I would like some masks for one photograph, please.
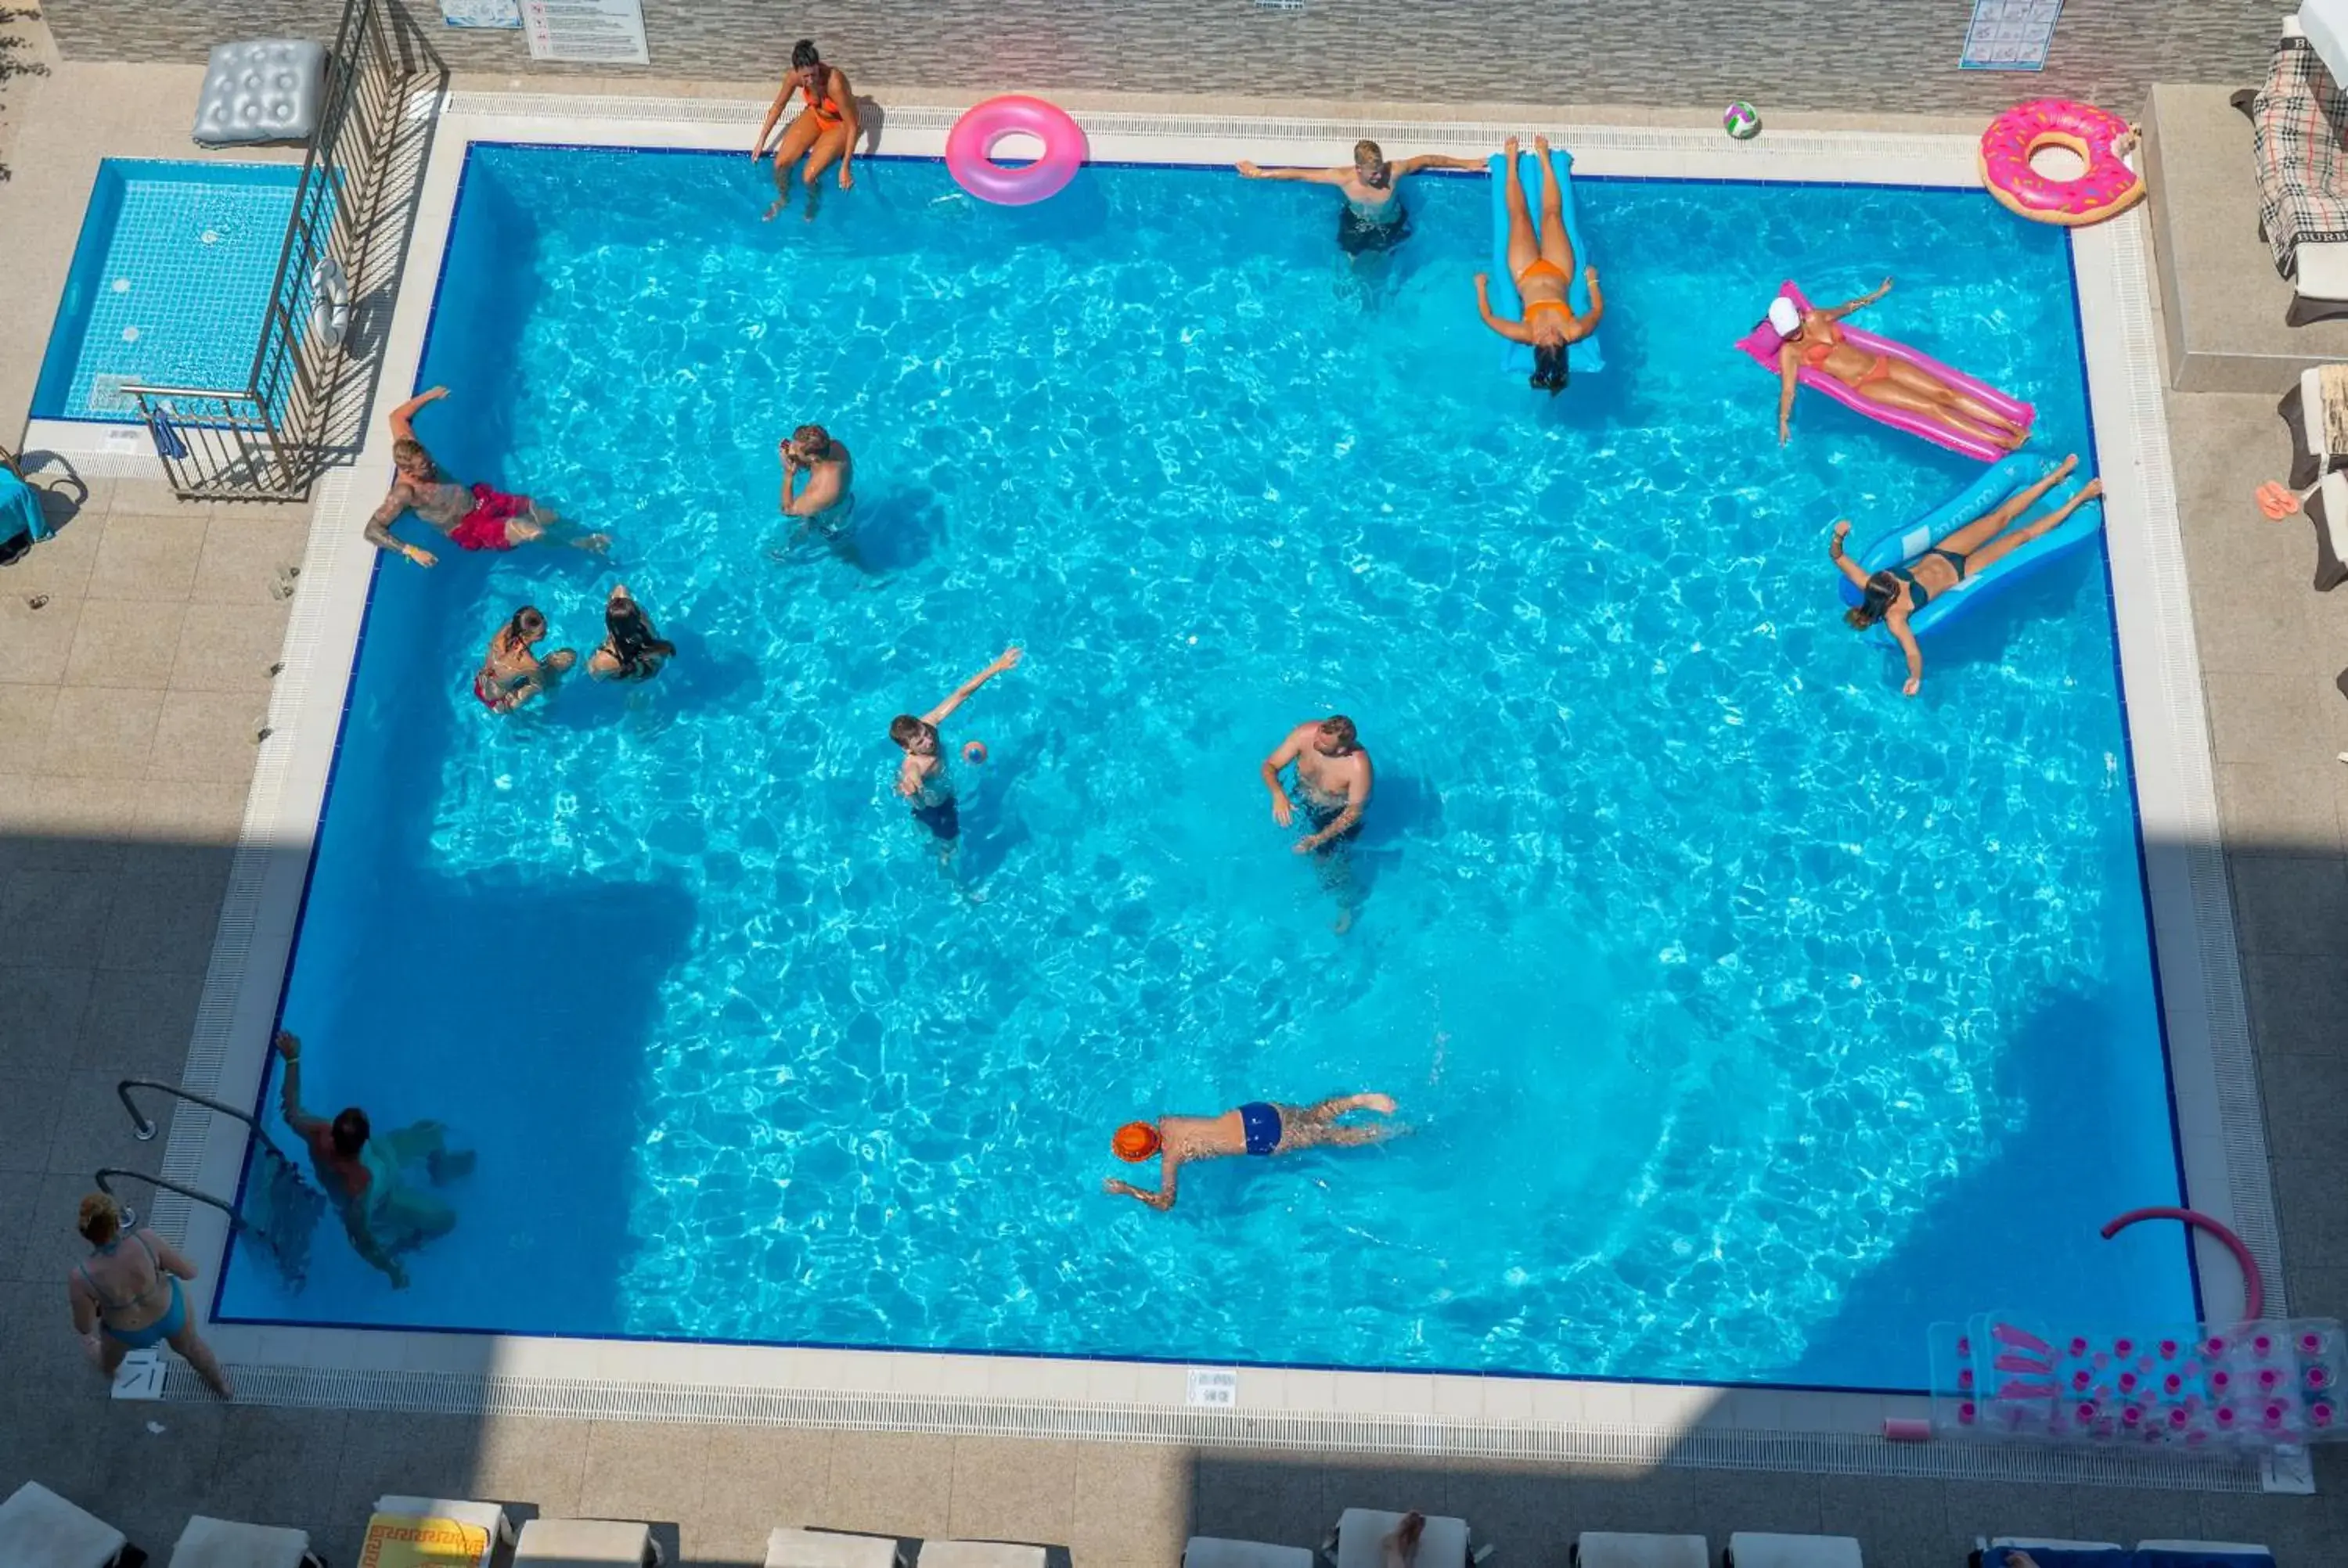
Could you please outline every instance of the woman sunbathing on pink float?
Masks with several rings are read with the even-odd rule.
[[[1778,421],[1781,446],[1789,438],[1789,422],[1800,373],[1807,369],[1835,378],[1863,398],[1930,422],[1958,436],[2011,452],[2027,440],[2028,430],[1922,367],[1887,354],[1871,354],[1848,343],[1836,323],[1853,313],[1881,299],[1893,285],[1888,278],[1876,291],[1832,308],[1804,311],[1781,293],[1768,307],[1768,322],[1783,338],[1778,352],[1781,388]]]

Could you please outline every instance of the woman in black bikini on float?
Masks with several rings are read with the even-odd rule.
[[[1830,557],[1846,579],[1863,592],[1862,601],[1846,613],[1848,623],[1862,630],[1881,621],[1907,657],[1908,674],[1902,693],[1912,698],[1920,688],[1922,667],[1921,651],[1909,626],[1909,617],[1936,597],[1954,590],[1964,579],[2058,526],[2077,507],[2101,496],[2101,479],[2094,479],[2055,510],[2020,528],[2009,528],[2076,467],[2076,455],[2068,456],[2045,477],[1989,513],[1949,533],[1908,563],[1869,574],[1845,553],[1844,542],[1853,525],[1847,519],[1837,520],[1829,546]]]

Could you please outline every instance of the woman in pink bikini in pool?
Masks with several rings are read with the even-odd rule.
[[[1807,368],[1835,378],[1864,398],[1929,420],[1960,436],[2012,451],[2026,441],[2028,431],[2013,426],[2006,417],[1922,369],[1889,355],[1869,354],[1848,343],[1837,324],[1849,314],[1881,299],[1893,285],[1888,278],[1876,291],[1832,308],[1803,311],[1783,294],[1769,305],[1768,322],[1780,334],[1781,393],[1778,417],[1780,445],[1787,443],[1799,373]]]
[[[524,605],[493,635],[472,686],[474,695],[490,712],[508,714],[550,687],[551,677],[572,669],[576,661],[575,651],[564,648],[540,659],[533,647],[549,634],[548,623],[537,607]]]

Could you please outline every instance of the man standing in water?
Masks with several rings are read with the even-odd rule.
[[[1296,771],[1296,803],[1303,805],[1312,832],[1293,844],[1293,853],[1321,856],[1323,881],[1337,897],[1341,911],[1334,928],[1342,934],[1351,927],[1357,897],[1344,847],[1356,834],[1373,787],[1373,769],[1368,753],[1358,743],[1354,724],[1340,713],[1298,725],[1261,765],[1262,777],[1271,795],[1273,819],[1282,828],[1292,825],[1292,801],[1280,774],[1292,762]]]
[[[1169,1115],[1151,1122],[1133,1122],[1118,1128],[1113,1138],[1114,1153],[1129,1163],[1141,1163],[1155,1155],[1161,1157],[1160,1184],[1155,1193],[1111,1177],[1103,1184],[1106,1193],[1133,1197],[1164,1213],[1176,1203],[1179,1166],[1189,1162],[1228,1156],[1268,1156],[1317,1147],[1350,1147],[1379,1143],[1406,1130],[1390,1122],[1341,1125],[1337,1119],[1354,1111],[1369,1111],[1388,1118],[1397,1110],[1394,1099],[1375,1092],[1339,1096],[1305,1108],[1252,1102],[1214,1117]]]
[[[1262,169],[1246,160],[1235,165],[1242,177],[1336,186],[1345,200],[1338,213],[1337,241],[1342,250],[1355,259],[1390,250],[1410,234],[1408,212],[1398,193],[1402,179],[1426,169],[1479,170],[1485,166],[1477,160],[1437,155],[1422,155],[1390,164],[1375,141],[1363,140],[1356,144],[1352,167],[1334,169]]]
[[[778,508],[786,515],[799,520],[799,533],[813,530],[838,540],[852,525],[855,511],[852,457],[848,448],[819,424],[806,424],[797,428],[789,438],[778,445],[784,475]]]
[[[941,866],[950,864],[959,838],[960,825],[954,784],[942,746],[938,725],[994,676],[1014,667],[1023,657],[1021,649],[1013,646],[922,716],[900,714],[891,722],[890,736],[905,753],[895,785],[896,793],[909,801],[913,817],[930,830],[938,844]]]

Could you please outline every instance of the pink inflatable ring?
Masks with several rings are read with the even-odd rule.
[[[1982,136],[1979,156],[1980,176],[1993,197],[2019,216],[2041,221],[2075,227],[2098,222],[2127,210],[2145,195],[2144,182],[2122,159],[2136,133],[2118,116],[2073,100],[2044,99],[2020,104],[1993,119]],[[2084,160],[2085,170],[2076,179],[2058,180],[2038,173],[2030,163],[2036,152],[2050,147],[2065,148]]]
[[[967,192],[982,200],[1004,205],[1025,205],[1046,200],[1065,188],[1086,159],[1089,149],[1083,130],[1066,112],[1046,101],[1028,96],[1006,95],[985,100],[962,114],[949,133],[944,157],[950,173]],[[1045,144],[1041,158],[1023,167],[1006,167],[992,161],[993,148],[1005,136],[1023,132],[1035,137]]]

